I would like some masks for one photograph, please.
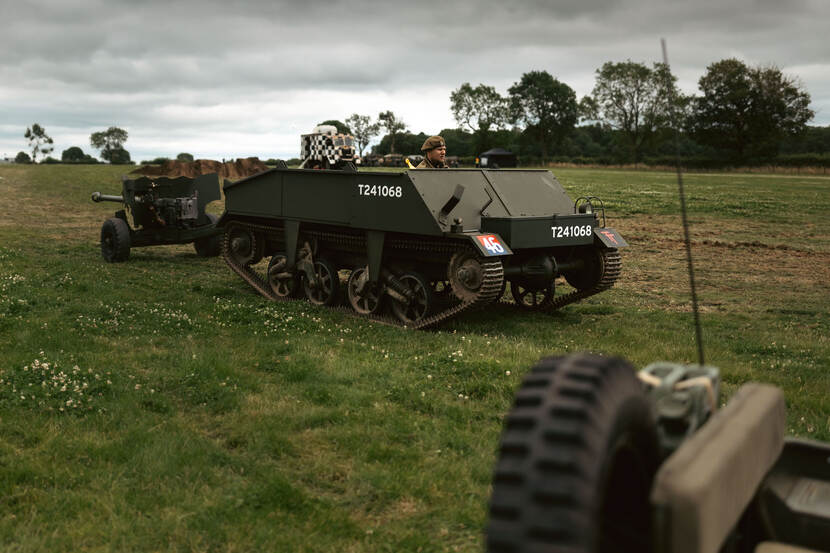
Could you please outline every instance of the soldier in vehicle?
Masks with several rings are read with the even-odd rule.
[[[446,154],[446,147],[444,139],[440,136],[430,136],[424,143],[421,150],[424,155],[424,159],[415,169],[436,168],[448,168],[445,162]]]

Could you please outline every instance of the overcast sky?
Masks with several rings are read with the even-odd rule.
[[[390,109],[402,118],[410,131],[432,133],[457,125],[450,111],[449,94],[463,83],[492,85],[502,94],[528,70],[545,70],[573,88],[579,98],[592,91],[596,69],[607,61],[655,62],[661,60],[660,37],[667,38],[671,66],[684,92],[697,92],[697,81],[710,63],[734,56],[752,65],[774,64],[801,80],[817,113],[812,125],[830,125],[830,0],[570,0],[444,1],[351,0],[347,2],[195,0],[0,0],[0,158],[28,149],[23,133],[37,121],[55,141],[54,158],[69,146],[80,146],[87,154],[99,155],[89,144],[89,134],[115,125],[130,132],[125,147],[136,161],[188,152],[199,158],[217,159],[253,156],[285,159],[299,156],[299,135],[325,119],[344,119],[354,112],[373,116]]]

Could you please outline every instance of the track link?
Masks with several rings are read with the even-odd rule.
[[[481,258],[481,263],[483,276],[479,291],[475,298],[462,301],[457,298],[441,311],[409,325],[403,323],[394,317],[376,314],[361,314],[344,307],[334,307],[352,316],[393,326],[420,329],[429,328],[460,314],[483,306],[498,299],[504,277],[503,265],[500,259],[489,259]],[[223,241],[223,257],[230,268],[253,287],[261,295],[273,301],[300,301],[294,298],[278,296],[272,290],[266,278],[256,272],[251,266],[240,263],[234,256],[230,241],[230,229],[234,228],[251,232],[254,236],[263,235],[267,237],[280,238],[283,230],[279,227],[234,221],[227,226]],[[387,247],[396,252],[419,252],[444,255],[450,258],[451,254],[474,250],[466,244],[449,242],[445,240],[411,239],[393,237],[386,240]],[[366,252],[365,238],[359,235],[353,235],[316,230],[302,232],[304,238],[347,249],[358,252]]]

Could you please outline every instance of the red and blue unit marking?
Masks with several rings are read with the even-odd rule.
[[[477,245],[481,253],[486,256],[494,256],[511,255],[512,252],[497,234],[483,234],[475,236],[476,245]]]

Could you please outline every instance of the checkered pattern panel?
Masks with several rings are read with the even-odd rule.
[[[327,145],[327,141],[333,141],[329,135],[315,134],[301,136],[301,158],[306,159],[310,157],[319,160],[325,158],[334,159],[336,154],[336,148],[332,145]]]

